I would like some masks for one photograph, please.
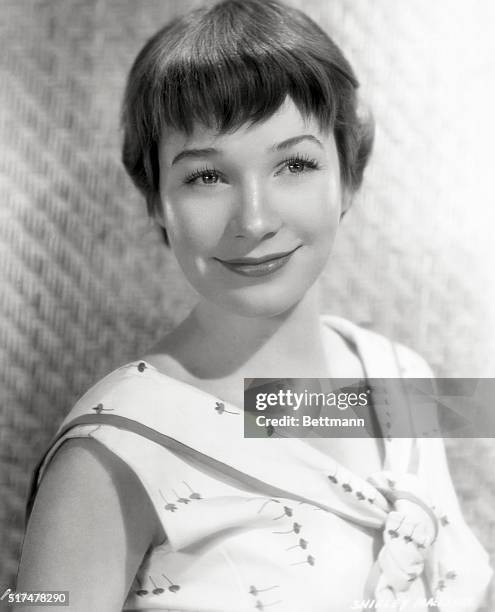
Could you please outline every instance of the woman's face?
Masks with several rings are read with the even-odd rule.
[[[244,316],[272,316],[282,313],[300,301],[322,272],[332,247],[344,203],[336,144],[332,133],[321,133],[315,120],[305,120],[289,98],[274,116],[264,122],[253,126],[245,125],[233,133],[223,135],[199,126],[189,138],[184,133],[170,130],[163,134],[160,150],[160,193],[164,216],[159,220],[166,228],[171,246],[186,277],[197,292],[220,307]]]

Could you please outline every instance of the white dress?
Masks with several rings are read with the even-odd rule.
[[[215,396],[163,374],[144,361],[135,361],[118,368],[92,387],[67,415],[35,472],[28,507],[32,506],[36,489],[54,453],[67,438],[91,436],[123,459],[141,480],[168,538],[144,558],[122,609],[203,612],[237,612],[255,610],[279,612],[341,612],[361,609],[460,612],[474,612],[481,603],[492,573],[486,553],[462,518],[447,466],[442,439],[385,438],[386,453],[384,471],[363,480],[326,454],[298,439],[244,439],[242,410]],[[401,398],[382,399],[387,391],[373,387],[373,377],[430,377],[431,372],[423,360],[410,350],[340,318],[324,316],[322,330],[329,326],[354,344],[364,367],[374,402],[387,409],[377,414],[380,424],[393,417]]]

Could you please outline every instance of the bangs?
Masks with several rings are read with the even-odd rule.
[[[358,86],[350,65],[339,69],[332,60],[339,53],[338,64],[342,65],[341,53],[322,30],[320,37],[315,37],[315,24],[311,22],[311,34],[305,17],[298,13],[295,17],[289,6],[282,12],[279,4],[268,2],[241,2],[229,1],[207,10],[201,9],[188,16],[188,21],[178,20],[157,34],[147,45],[149,56],[153,63],[153,70],[147,70],[147,79],[139,93],[143,105],[141,117],[147,116],[155,142],[159,140],[164,127],[171,127],[190,135],[196,123],[223,132],[230,132],[247,123],[257,123],[270,117],[280,108],[288,95],[305,118],[315,117],[322,129],[333,128],[339,114],[338,103]],[[286,23],[287,13],[291,13],[290,29]]]
[[[289,95],[304,116],[315,115],[322,126],[332,126],[335,119],[337,98],[330,83],[318,78],[309,64],[303,65],[291,57],[277,57],[277,53],[265,51],[263,55],[249,55],[242,53],[232,55],[224,54],[217,48],[218,57],[214,57],[192,58],[184,65],[171,66],[154,91],[149,111],[153,119],[153,133],[157,138],[165,125],[190,134],[196,122],[224,133],[231,131],[246,123],[255,123],[268,118],[278,110]]]

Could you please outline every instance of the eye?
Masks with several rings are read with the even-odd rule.
[[[281,174],[284,169],[287,169],[290,174],[295,175],[300,175],[319,168],[318,162],[314,159],[306,155],[301,155],[297,154],[286,159],[282,163],[282,168],[276,174]]]
[[[208,186],[215,185],[219,183],[221,178],[219,173],[213,168],[206,167],[201,169],[197,169],[185,177],[184,183],[190,185]]]
[[[291,173],[299,173],[303,171],[306,167],[306,166],[303,162],[299,161],[295,161],[287,165],[287,167]]]

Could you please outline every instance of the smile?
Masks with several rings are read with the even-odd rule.
[[[217,259],[224,267],[238,274],[253,277],[264,276],[272,273],[283,267],[289,260],[293,254],[301,245],[289,252],[277,253],[259,258],[250,258],[248,257],[224,261],[226,260]]]

